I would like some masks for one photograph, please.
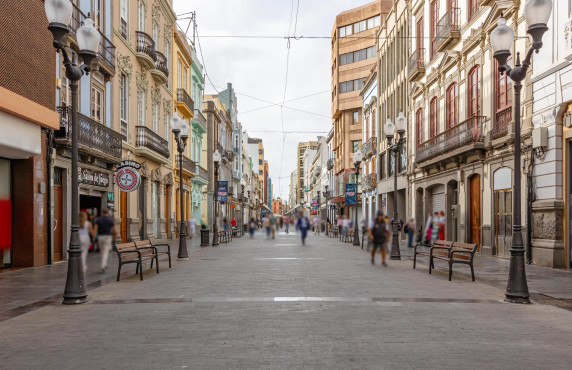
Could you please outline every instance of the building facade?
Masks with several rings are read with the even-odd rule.
[[[297,152],[297,192],[296,204],[300,204],[301,202],[306,200],[305,197],[305,191],[306,187],[305,180],[305,173],[307,172],[307,168],[305,168],[304,159],[305,154],[307,150],[315,150],[317,147],[317,141],[309,141],[307,142],[302,142],[298,143]]]
[[[357,8],[346,11],[336,16],[331,36],[332,49],[331,59],[332,118],[334,127],[333,144],[333,149],[336,155],[334,170],[339,184],[352,183],[360,183],[360,179],[355,179],[355,167],[352,160],[354,154],[360,147],[362,140],[362,101],[360,93],[372,67],[376,60],[376,34],[380,27],[382,14],[386,14],[391,8],[393,1],[375,1]],[[331,201],[338,205],[340,210],[345,209],[346,216],[350,210],[345,205],[343,197],[335,197]]]
[[[361,151],[363,155],[362,168],[362,181],[361,185],[362,199],[362,217],[368,221],[374,219],[377,208],[377,153],[378,145],[377,145],[379,114],[378,104],[377,63],[376,66],[371,72],[365,82],[364,87],[361,93],[362,99],[362,134]]]

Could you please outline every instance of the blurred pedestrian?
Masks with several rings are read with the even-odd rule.
[[[429,212],[427,216],[427,219],[425,227],[426,232],[425,233],[425,242],[426,244],[430,244],[432,239],[432,214]]]
[[[101,266],[100,273],[104,273],[108,266],[108,256],[112,246],[113,241],[116,239],[116,232],[115,223],[113,218],[109,216],[109,209],[102,209],[102,215],[95,220],[95,228],[93,232],[97,237],[99,247],[102,254],[101,257]]]
[[[321,221],[322,220],[318,217],[315,217],[313,221],[314,231],[314,235],[320,235]]]
[[[285,231],[288,235],[289,232],[289,229],[290,217],[288,216],[286,216],[284,221],[285,225]]]
[[[263,216],[262,220],[262,224],[266,231],[266,238],[268,239],[270,238],[270,234],[271,232],[269,218],[265,216]]]
[[[277,219],[276,217],[272,212],[269,220],[271,232],[271,238],[274,239],[275,239],[276,230],[277,226]]]
[[[249,222],[249,228],[250,238],[254,238],[254,234],[257,227],[257,223],[254,218],[251,218]]]
[[[89,249],[91,242],[90,235],[94,234],[93,229],[91,224],[88,220],[88,215],[84,212],[80,212],[79,217],[79,240],[81,252],[82,268],[85,275],[87,268],[87,257]]]
[[[431,240],[432,242],[438,239],[439,237],[440,220],[439,213],[436,211],[435,211],[432,218],[432,229]]]
[[[188,221],[188,228],[189,238],[192,239],[196,231],[196,221],[193,214],[190,218]]]
[[[223,217],[223,228],[226,233],[228,230],[228,221],[227,217]]]
[[[310,227],[310,222],[308,218],[304,216],[304,212],[300,212],[300,216],[297,221],[296,224],[296,229],[301,231],[299,232],[301,232],[302,245],[305,245],[305,242],[307,235],[308,228]]]
[[[370,221],[368,233],[373,246],[371,252],[371,264],[375,264],[375,253],[378,248],[381,252],[382,260],[382,265],[387,267],[386,259],[387,249],[387,242],[390,236],[389,226],[387,220],[381,211],[378,211],[375,220]]]
[[[410,219],[406,225],[404,231],[407,233],[408,237],[408,248],[412,248],[413,246],[413,240],[415,233],[415,222],[414,218],[410,218]]]
[[[439,240],[445,240],[445,221],[446,221],[445,217],[445,213],[442,209],[439,214]]]

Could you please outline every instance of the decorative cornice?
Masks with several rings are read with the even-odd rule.
[[[152,101],[157,104],[160,104],[162,96],[161,95],[161,91],[159,87],[152,87],[151,89],[151,93]]]
[[[172,185],[174,183],[173,178],[173,174],[172,172],[168,172],[164,177],[164,180],[163,180],[166,185]]]
[[[150,176],[149,175],[149,168],[146,161],[141,164],[140,172],[141,176],[146,177]]]
[[[130,56],[127,56],[121,55],[118,51],[117,56],[117,63],[119,70],[130,78],[131,78],[133,70],[133,66],[130,60]]]
[[[171,102],[169,99],[163,99],[163,108],[165,113],[169,115],[171,115],[172,111],[172,107]]]
[[[152,19],[153,23],[160,24],[161,13],[160,6],[159,4],[155,3],[152,7]]]
[[[136,75],[136,81],[138,89],[140,89],[146,92],[148,91],[149,83],[149,81],[145,72],[142,68],[141,72],[137,72]]]
[[[153,181],[161,182],[162,175],[161,172],[160,168],[158,168],[156,169],[151,171]]]

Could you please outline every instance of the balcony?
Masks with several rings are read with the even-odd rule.
[[[102,33],[100,32],[100,38],[98,50],[98,62],[100,67],[102,67],[102,71],[109,75],[115,75],[115,47],[111,41]],[[78,28],[79,28],[87,17],[76,5],[72,3],[73,7],[72,17],[69,26],[70,31],[74,37]]]
[[[190,176],[195,176],[197,165],[196,167],[196,162],[184,155],[182,155],[182,163],[183,173]],[[179,169],[181,156],[177,154],[176,159],[176,161],[175,166],[177,171]]]
[[[418,146],[416,156],[416,163],[419,164],[433,158],[440,156],[440,160],[456,157],[462,154],[478,149],[484,149],[484,123],[488,117],[482,116],[475,116],[441,133]]]
[[[329,158],[327,162],[327,167],[328,171],[331,171],[334,167],[334,162],[335,162],[334,158]]]
[[[167,63],[167,58],[160,52],[156,51],[157,60],[154,65],[154,69],[149,70],[157,83],[164,84],[167,82],[168,77],[169,73]]]
[[[377,153],[377,142],[376,137],[371,137],[363,146],[362,151],[365,159],[369,158]]]
[[[512,120],[512,106],[506,108],[503,110],[496,113],[495,124],[491,131],[491,135],[493,139],[497,139],[506,136],[508,133],[508,127]]]
[[[80,152],[105,159],[112,163],[119,163],[122,157],[122,138],[121,134],[78,112],[77,116],[78,120],[77,124],[78,128],[78,143]],[[60,115],[60,129],[55,132],[55,137],[56,143],[62,146],[71,148],[72,131],[71,118],[71,107],[58,107],[57,111]]]
[[[205,133],[207,132],[207,127],[206,120],[205,116],[199,111],[197,110],[193,113],[195,113],[193,120],[194,123],[199,126],[201,130]]]
[[[197,165],[196,168],[195,177],[192,179],[195,181],[199,180],[197,181],[204,185],[208,184],[209,180],[209,178],[208,171],[199,165]]]
[[[137,139],[136,142],[136,150],[137,154],[153,160],[158,160],[164,163],[167,163],[170,156],[168,141],[160,136],[149,128],[145,126],[136,126]]]
[[[436,45],[435,45],[437,53],[443,51],[455,45],[459,42],[461,36],[460,31],[460,8],[450,8],[446,13],[439,21],[437,25]]]
[[[376,188],[376,176],[375,172],[364,177],[362,181],[362,187],[363,191],[368,191]]]
[[[185,89],[179,87],[177,90],[177,103],[176,101],[177,109],[186,117],[193,117],[194,103],[192,99]]]
[[[155,68],[155,63],[157,60],[157,55],[155,49],[155,43],[151,36],[141,31],[136,31],[136,56],[140,64],[144,66],[148,69],[152,69]]]
[[[416,81],[418,78],[422,77],[425,73],[425,48],[419,48],[412,53],[409,57],[408,64],[408,78],[410,82]]]

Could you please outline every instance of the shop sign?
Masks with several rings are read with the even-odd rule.
[[[141,176],[137,170],[141,168],[140,164],[134,161],[129,160],[121,161],[117,168],[115,178],[115,182],[118,188],[122,191],[127,192],[131,192],[137,189],[141,182]]]
[[[96,170],[85,168],[78,167],[78,179],[79,183],[104,187],[107,187],[109,184],[109,174],[101,172]]]
[[[112,192],[108,192],[107,195],[107,207],[112,209],[113,207],[114,209],[114,193]]]
[[[355,205],[356,203],[356,184],[352,184],[348,183],[345,187],[345,201],[346,205]]]
[[[228,181],[218,181],[217,188],[217,201],[221,203],[227,203],[228,199]]]

